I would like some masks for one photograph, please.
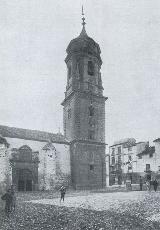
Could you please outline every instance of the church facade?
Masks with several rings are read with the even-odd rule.
[[[0,187],[8,187],[11,183],[15,186],[18,191],[50,190],[55,188],[64,182],[66,186],[70,185],[71,178],[70,177],[70,147],[68,142],[67,142],[62,134],[54,134],[40,131],[23,129],[11,127],[4,126],[0,126],[0,168]]]
[[[105,102],[107,98],[103,96],[103,89],[101,75],[100,71],[102,63],[100,55],[101,51],[99,45],[91,38],[87,34],[85,28],[85,20],[83,16],[82,30],[79,36],[71,41],[67,48],[67,56],[65,60],[67,67],[67,83],[64,101],[62,102],[63,110],[63,115],[64,135],[60,134],[56,134],[33,130],[29,130],[4,126],[0,126],[0,184],[6,186],[9,184],[14,184],[18,191],[49,190],[61,184],[70,185],[77,189],[83,189],[104,188],[106,184],[105,144]]]

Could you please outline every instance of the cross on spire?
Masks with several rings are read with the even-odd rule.
[[[82,6],[82,14],[83,18],[82,16],[82,23],[84,29],[86,23],[85,20],[84,14],[83,5]]]
[[[82,7],[82,27],[83,25],[82,30],[80,34],[80,37],[87,36],[87,34],[85,28],[85,24],[86,24],[84,15],[83,4]]]

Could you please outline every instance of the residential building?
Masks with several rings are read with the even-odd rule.
[[[159,174],[160,166],[160,140],[159,138],[153,141],[154,145],[150,146],[148,141],[146,142],[140,142],[136,143],[136,140],[133,138],[128,138],[116,142],[111,146],[109,147],[110,165],[109,167],[110,171],[110,176],[109,177],[110,181],[109,185],[118,184],[125,184],[126,180],[130,180],[132,184],[133,184],[139,183],[139,179],[141,175],[144,179],[144,181],[147,180],[152,180],[155,176]]]

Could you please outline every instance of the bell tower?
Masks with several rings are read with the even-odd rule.
[[[82,30],[79,36],[71,41],[68,46],[66,52],[67,52],[67,56],[65,60],[67,67],[67,83],[64,102],[62,102],[63,108],[63,115],[64,131],[65,137],[71,142],[71,173],[73,186],[77,189],[84,189],[101,188],[105,187],[106,174],[105,155],[105,102],[107,98],[103,96],[103,89],[100,68],[101,70],[102,61],[100,55],[101,51],[99,45],[91,38],[87,34],[85,28],[85,19],[82,7]]]

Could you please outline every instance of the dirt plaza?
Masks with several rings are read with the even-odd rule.
[[[73,191],[67,191],[65,201],[60,203],[58,192],[28,193],[17,193],[17,209],[15,213],[11,213],[9,217],[5,217],[3,210],[0,210],[0,229],[14,230],[51,229],[77,230],[82,229],[95,229],[99,230],[106,229],[111,229],[116,230],[123,229],[127,230],[133,229],[137,230],[150,229],[160,229],[160,192],[148,191],[113,192],[115,193],[107,192],[91,192],[83,191],[79,192]]]

